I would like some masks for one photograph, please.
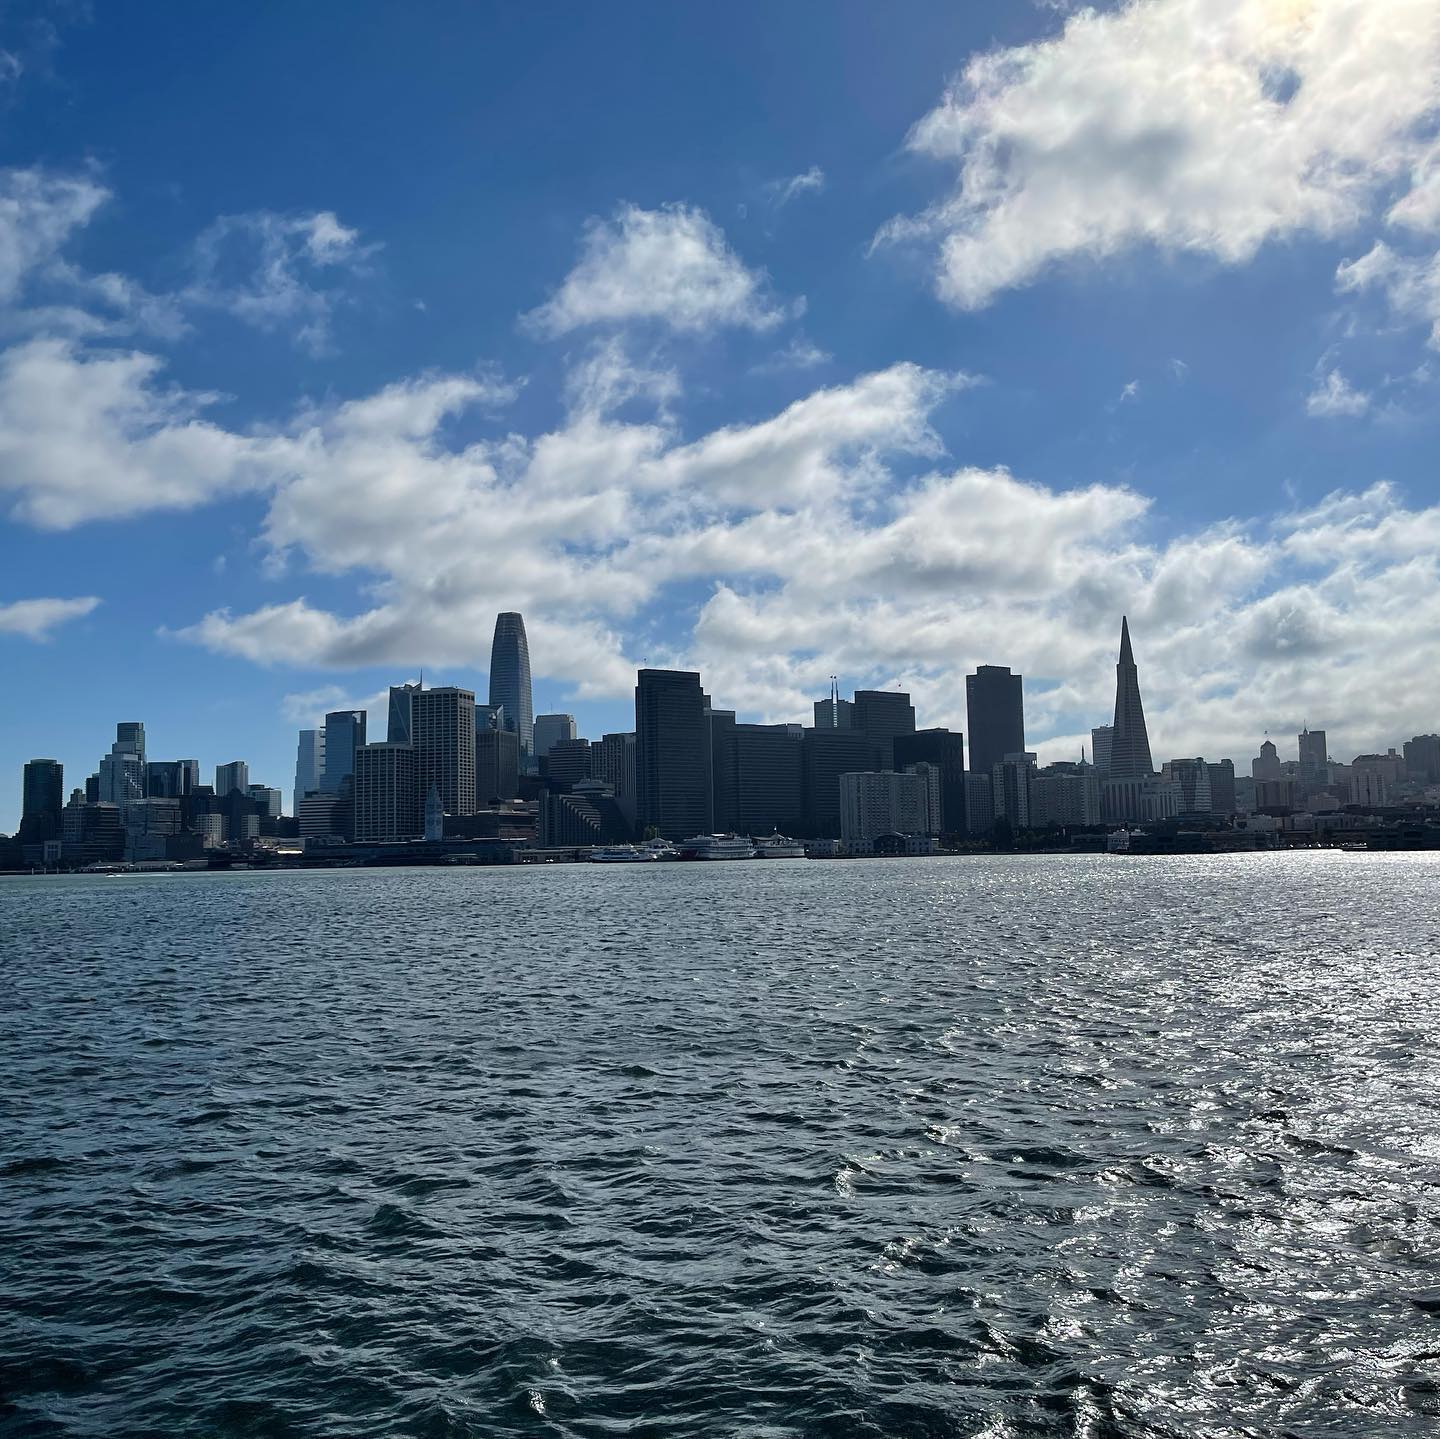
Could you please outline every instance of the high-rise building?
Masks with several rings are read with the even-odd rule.
[[[364,710],[347,710],[327,713],[324,724],[324,766],[321,786],[325,791],[334,793],[339,791],[344,780],[353,776],[355,751],[366,743],[367,715]]]
[[[476,761],[476,809],[486,809],[495,801],[510,801],[517,797],[519,790],[520,766],[519,736],[512,731],[477,727],[475,739]]]
[[[831,695],[826,700],[816,701],[813,706],[814,724],[815,729],[848,729],[852,727],[853,713],[853,702],[840,699],[836,680],[832,677]]]
[[[803,824],[802,728],[798,725],[736,724],[733,730],[734,774],[735,778],[733,828],[740,833],[762,835],[778,832],[794,835]]]
[[[476,760],[475,697],[472,691],[448,686],[415,692],[411,698],[417,794],[426,797],[432,785],[438,789],[446,813],[458,816],[474,814],[476,806]]]
[[[22,815],[18,836],[22,842],[36,844],[62,837],[63,783],[63,765],[54,759],[34,759],[24,764],[22,783]]]
[[[1007,754],[1024,752],[1023,676],[1011,673],[1008,667],[983,665],[966,678],[967,728],[970,771],[988,776]]]
[[[929,785],[924,774],[885,772],[854,772],[843,774],[839,780],[841,837],[847,845],[865,846],[886,834],[921,835],[932,833],[928,803]]]
[[[280,789],[256,784],[248,784],[246,790],[247,795],[264,806],[263,818],[278,819],[282,816],[283,800]]]
[[[1402,746],[1407,775],[1410,779],[1425,784],[1440,783],[1440,735],[1431,734],[1416,736]]]
[[[299,731],[293,797],[293,812],[298,818],[301,803],[306,795],[321,791],[324,768],[325,734],[324,729],[308,729]]]
[[[1227,760],[1212,762],[1208,765],[1211,790],[1211,800],[1214,813],[1225,816],[1234,815],[1237,811],[1236,775],[1233,761]]]
[[[1109,772],[1113,746],[1114,730],[1113,725],[1105,725],[1093,728],[1091,732],[1091,763],[1102,775]]]
[[[1096,825],[1102,818],[1099,772],[1092,765],[1062,762],[1049,765],[1030,775],[1028,790],[1029,824],[1032,829]]]
[[[508,728],[503,704],[482,703],[477,700],[475,708],[477,733],[487,730],[504,730]]]
[[[146,761],[146,795],[152,798],[180,798],[189,794],[199,786],[199,762],[195,758],[169,761]]]
[[[592,749],[592,770],[595,778],[608,785],[617,801],[624,807],[628,807],[633,816],[635,793],[635,752],[636,736],[632,731],[605,734]]]
[[[1030,801],[1030,783],[1037,770],[1037,757],[1034,753],[1019,752],[1008,754],[992,768],[993,813],[996,821],[1003,819],[1008,822],[1012,830],[1028,829],[1031,824]]]
[[[417,790],[416,750],[411,744],[385,742],[365,745],[356,750],[354,776],[354,837],[357,842],[392,843],[417,838],[422,832],[420,799]]]
[[[909,694],[898,691],[856,690],[852,704],[851,727],[865,735],[872,745],[872,769],[887,770],[895,768],[894,741],[897,736],[913,734],[915,730],[915,715]]]
[[[569,714],[543,714],[535,717],[533,725],[533,754],[537,759],[547,754],[553,745],[563,740],[574,740],[577,736],[575,717]]]
[[[529,649],[523,618],[519,613],[507,612],[497,615],[492,644],[489,680],[489,702],[503,707],[507,726],[518,735],[524,765],[534,754],[532,685]]]
[[[1251,761],[1252,777],[1256,782],[1279,780],[1282,774],[1277,748],[1273,742],[1267,739],[1262,743],[1258,756]]]
[[[965,808],[965,742],[962,734],[942,728],[930,728],[894,738],[894,760],[897,769],[904,770],[921,763],[933,765],[940,773],[940,808],[938,814],[939,833],[961,833],[966,829]]]
[[[642,830],[652,829],[661,837],[678,841],[709,830],[713,824],[708,707],[698,673],[644,668],[638,672],[636,691],[636,759],[637,821]]]
[[[1174,759],[1165,763],[1161,771],[1161,779],[1178,784],[1180,792],[1179,809],[1180,814],[1206,815],[1216,813],[1211,780],[1211,768],[1203,758]]]
[[[145,797],[146,762],[144,725],[138,722],[122,722],[117,725],[117,737],[109,753],[101,759],[97,787],[99,801],[122,808]]]
[[[242,760],[216,766],[214,787],[216,796],[223,799],[233,791],[247,792],[249,787],[248,764]]]
[[[390,686],[387,719],[387,742],[395,744],[407,744],[412,743],[411,696],[423,687],[420,682]]]
[[[801,747],[803,818],[800,834],[808,838],[838,839],[841,835],[840,778],[845,773],[866,771],[871,762],[871,745],[865,735],[857,730],[842,728],[814,728],[803,731]]]
[[[1109,775],[1114,780],[1149,778],[1155,774],[1127,620],[1123,616],[1119,658],[1116,668],[1116,693]]]
[[[569,788],[590,778],[591,762],[591,747],[587,739],[573,738],[555,740],[539,757],[541,775],[549,785],[555,788]],[[536,732],[538,737],[539,723],[537,718]]]
[[[1298,745],[1300,776],[1305,784],[1323,784],[1327,777],[1328,765],[1328,751],[1326,731],[1305,728],[1298,736]]]

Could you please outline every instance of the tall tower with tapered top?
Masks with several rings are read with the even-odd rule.
[[[1110,779],[1149,778],[1155,774],[1127,619],[1122,617],[1121,645],[1117,668],[1116,695],[1109,767]]]

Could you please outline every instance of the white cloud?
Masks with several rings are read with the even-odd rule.
[[[12,634],[43,642],[49,639],[54,628],[69,621],[87,616],[101,603],[100,598],[91,596],[65,599],[59,598],[36,598],[0,604],[0,634]]]
[[[1410,179],[1410,188],[1397,200],[1386,217],[1391,224],[1422,233],[1440,233],[1440,140],[1437,140],[1414,164]]]
[[[825,189],[826,177],[820,166],[816,165],[802,173],[768,182],[765,189],[776,209],[805,194],[819,193]]]
[[[1143,245],[1243,263],[1267,242],[1302,232],[1329,236],[1358,224],[1408,182],[1426,147],[1440,73],[1440,9],[1426,0],[1129,0],[1112,10],[1082,9],[1051,40],[980,55],[908,138],[913,151],[955,164],[959,182],[954,196],[924,215],[892,222],[880,239],[923,237],[939,241],[938,290],[947,302],[966,309],[983,306],[1005,289],[1030,282],[1055,262],[1084,257],[1103,259]]]
[[[1317,380],[1316,387],[1306,399],[1306,411],[1309,416],[1320,418],[1357,417],[1369,410],[1371,399],[1367,393],[1355,390],[1338,369],[1333,369]]]
[[[1341,292],[1356,292],[1377,288],[1383,291],[1392,309],[1404,320],[1430,326],[1429,344],[1440,350],[1440,252],[1420,257],[1402,255],[1383,242],[1377,242],[1368,253],[1356,260],[1342,263],[1337,270],[1336,285]]]
[[[55,258],[74,231],[84,226],[109,197],[109,192],[89,177],[51,173],[39,168],[0,171],[0,300],[14,300],[27,276]]]
[[[362,245],[358,231],[344,226],[330,210],[296,215],[261,211],[219,217],[196,239],[194,253],[195,278],[183,294],[188,303],[222,309],[264,332],[286,331],[300,347],[319,354],[329,349],[332,314],[345,297],[335,282],[360,272],[376,247]]]
[[[592,219],[586,227],[578,263],[547,302],[524,318],[538,333],[556,336],[587,326],[652,321],[679,332],[696,333],[727,326],[766,331],[783,321],[784,311],[768,298],[765,276],[748,269],[729,247],[722,232],[701,209],[676,204],[652,211],[623,205],[611,220]]]
[[[752,367],[752,374],[773,374],[814,369],[832,362],[832,355],[805,338],[797,336],[783,348]]]

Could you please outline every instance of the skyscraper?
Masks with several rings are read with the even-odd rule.
[[[411,697],[413,743],[416,756],[416,795],[428,798],[431,787],[437,788],[446,813],[458,816],[474,814],[476,806],[476,756],[475,695],[469,690],[449,686],[414,692]]]
[[[359,842],[391,843],[418,837],[422,830],[421,806],[416,783],[416,754],[412,745],[388,742],[363,745],[356,751],[354,774],[354,838]]]
[[[477,727],[475,738],[476,764],[475,792],[477,809],[487,808],[494,800],[509,801],[518,797],[520,762],[518,735],[508,730]],[[477,720],[481,707],[477,705]]]
[[[638,674],[636,692],[636,757],[637,821],[642,830],[653,828],[660,837],[682,840],[710,829],[712,822],[710,752],[706,701],[698,673],[643,668]]]
[[[534,720],[530,658],[523,617],[518,612],[505,612],[497,616],[492,644],[489,681],[489,703],[503,706],[507,725],[519,736],[523,765],[534,753],[533,724]]]
[[[1151,753],[1135,663],[1128,628],[1128,620],[1123,616],[1119,659],[1116,667],[1117,681],[1109,773],[1110,778],[1115,780],[1149,778],[1155,774]]]
[[[536,716],[533,723],[533,754],[537,759],[547,754],[552,746],[560,741],[577,739],[577,731],[575,719],[571,714],[557,713]]]
[[[345,779],[353,776],[355,751],[366,743],[367,716],[365,710],[349,710],[328,713],[325,718],[324,733],[324,766],[322,774],[322,788],[327,792],[338,793]]]
[[[1302,729],[1298,739],[1299,765],[1301,780],[1310,783],[1323,783],[1327,777],[1329,757],[1326,731]]]
[[[803,813],[802,833],[809,838],[841,838],[840,778],[844,773],[865,772],[871,761],[871,751],[868,739],[857,730],[842,728],[816,728],[805,730],[802,737],[802,791]]]
[[[248,764],[242,760],[216,766],[214,791],[218,798],[223,799],[233,791],[247,792],[249,787],[248,772]]]
[[[814,728],[819,729],[851,728],[853,715],[853,703],[839,698],[837,682],[832,678],[831,695],[825,700],[813,702]]]
[[[395,744],[411,744],[411,696],[423,687],[419,682],[390,687],[387,721],[387,742]]]
[[[895,738],[894,745],[895,768],[902,771],[921,763],[933,765],[940,773],[940,801],[937,832],[956,833],[965,831],[965,747],[963,735],[941,728],[931,728]]]
[[[181,798],[193,792],[199,786],[199,761],[195,759],[167,761],[146,761],[146,796],[152,798]]]
[[[293,798],[293,814],[298,817],[301,803],[306,794],[318,792],[322,789],[322,779],[324,770],[325,734],[323,729],[308,729],[299,731]]]
[[[1091,735],[1092,750],[1091,761],[1095,769],[1103,773],[1108,773],[1110,767],[1114,733],[1113,725],[1104,725],[1092,728]]]
[[[1023,676],[1011,673],[1008,667],[981,665],[974,674],[966,676],[967,723],[970,768],[972,772],[988,776],[1007,755],[1025,752],[1023,703]]]
[[[874,769],[891,770],[895,769],[894,741],[897,736],[913,734],[915,730],[915,717],[909,694],[898,691],[856,690],[854,694],[851,718],[852,728],[864,734],[871,743]]]
[[[54,759],[33,759],[23,766],[22,811],[19,838],[26,843],[37,843],[60,838],[62,834],[61,818],[63,806],[63,766]]]
[[[121,807],[145,797],[146,760],[144,725],[138,722],[120,722],[116,726],[117,737],[109,753],[101,759],[98,778],[98,799]]]

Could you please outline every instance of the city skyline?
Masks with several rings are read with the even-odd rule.
[[[536,712],[573,712],[592,734],[620,726],[641,663],[694,666],[744,717],[797,722],[838,673],[847,691],[904,686],[922,722],[963,728],[965,675],[988,663],[1026,674],[1026,729],[1042,756],[1074,754],[1106,706],[1114,613],[1146,635],[1147,716],[1158,753],[1248,754],[1256,733],[1327,727],[1358,753],[1428,727],[1440,701],[1440,499],[1429,457],[1440,445],[1433,356],[1435,235],[1429,111],[1440,48],[1431,5],[1194,8],[1171,0],[1082,8],[919,2],[898,22],[874,7],[579,16],[564,30],[475,6],[439,33],[365,5],[367,46],[338,53],[323,18],[265,13],[217,47],[212,16],[67,11],[41,50],[23,3],[0,20],[4,97],[0,382],[0,660],[9,696],[76,687],[109,715],[145,715],[167,752],[238,754],[288,788],[289,731],[425,674],[488,694],[486,642],[498,611],[527,616]],[[0,768],[46,753],[83,764],[96,738],[89,710],[9,704],[0,716]],[[740,95],[683,79],[696,52],[744,80]],[[401,117],[380,131],[361,101],[383,84]],[[1040,74],[1063,93],[1068,122],[1052,126]],[[277,103],[216,106],[225,92]],[[863,107],[843,77],[865,75]]]

